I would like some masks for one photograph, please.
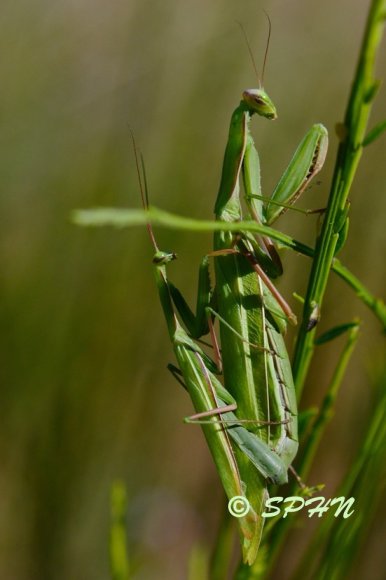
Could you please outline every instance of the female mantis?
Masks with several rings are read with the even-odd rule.
[[[297,406],[290,364],[284,342],[285,319],[294,320],[290,309],[271,283],[270,278],[282,273],[272,241],[261,239],[258,243],[251,235],[243,234],[235,239],[230,232],[216,232],[214,236],[217,310],[220,318],[220,329],[223,363],[224,385],[237,402],[238,418],[255,418],[257,423],[269,420],[265,428],[259,428],[257,435],[267,443],[272,451],[281,460],[279,483],[286,482],[286,473],[297,452]],[[216,219],[224,222],[242,220],[239,187],[239,178],[242,170],[246,201],[250,216],[261,222],[271,225],[288,205],[294,202],[323,165],[327,149],[327,132],[321,124],[313,126],[300,144],[292,160],[271,197],[274,204],[263,205],[261,201],[259,160],[248,126],[250,118],[254,113],[269,119],[276,119],[276,109],[265,91],[261,89],[244,91],[242,100],[232,116],[219,191],[215,207]],[[248,499],[256,478],[245,455],[236,449],[241,478],[246,485]],[[260,474],[274,481],[274,474],[258,467]],[[255,344],[262,345],[262,349],[253,348]]]

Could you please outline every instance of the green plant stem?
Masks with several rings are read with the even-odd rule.
[[[206,232],[212,232],[216,230],[240,232],[242,230],[257,233],[271,237],[284,246],[308,257],[314,257],[314,250],[310,247],[279,231],[257,223],[253,221],[227,222],[227,223],[209,220],[198,220],[184,217],[161,210],[153,206],[146,211],[139,209],[109,208],[94,208],[83,210],[76,210],[72,216],[72,220],[78,225],[90,227],[99,227],[110,226],[118,228],[137,226],[143,226],[149,223],[158,226],[183,231]],[[356,294],[371,310],[381,323],[386,333],[386,307],[382,300],[375,297],[371,293],[354,274],[347,269],[338,259],[334,258],[332,264],[332,270],[352,288]]]
[[[294,378],[298,396],[300,397],[314,351],[314,338],[315,330],[308,332],[307,327],[308,321],[315,303],[321,308],[339,234],[342,230],[342,218],[345,214],[348,195],[363,149],[363,142],[373,99],[375,95],[378,85],[373,76],[377,51],[382,37],[386,9],[384,0],[373,0],[370,9],[356,73],[344,121],[343,138],[339,146],[329,199],[321,233],[317,241],[304,307],[302,321],[296,345],[293,366]]]
[[[313,255],[312,249],[290,237],[268,226],[263,225],[251,220],[235,222],[227,222],[211,220],[199,220],[182,216],[165,211],[151,205],[147,210],[118,208],[95,208],[74,211],[72,215],[73,222],[80,226],[93,227],[112,226],[118,228],[141,226],[148,224],[184,231],[203,232],[228,231],[237,233],[242,232],[250,232],[270,237],[287,247],[306,255]]]
[[[187,580],[211,580],[209,575],[208,566],[208,559],[209,555],[206,547],[198,544],[193,546],[189,556],[188,567]]]
[[[348,338],[335,370],[329,387],[321,405],[319,412],[312,426],[308,439],[304,445],[300,462],[297,466],[298,474],[304,479],[306,479],[311,465],[316,453],[322,436],[326,426],[333,416],[333,411],[337,396],[341,385],[350,359],[359,336],[359,324],[350,330]]]
[[[332,264],[332,270],[354,290],[358,298],[369,308],[382,324],[384,333],[386,331],[386,308],[385,304],[381,299],[374,296],[355,275],[336,258],[334,258]]]
[[[357,454],[356,458],[343,483],[334,495],[355,498],[354,508],[356,513],[348,519],[334,518],[331,513],[318,528],[293,577],[294,580],[309,578],[324,580],[332,578],[336,579],[346,577],[355,562],[355,558],[359,552],[359,542],[365,537],[366,531],[373,517],[378,503],[384,495],[384,489],[385,465],[384,461],[386,446],[386,411],[385,370],[378,378],[378,394],[373,414],[369,421],[367,431],[361,448]],[[368,488],[371,481],[371,489]]]
[[[112,580],[129,580],[129,562],[127,552],[126,518],[127,506],[127,499],[125,486],[122,482],[118,481],[112,485],[111,492],[111,500],[110,498],[111,508],[110,543],[110,568]]]
[[[227,502],[224,501],[223,513],[214,547],[210,564],[210,580],[224,580],[228,577],[231,564],[232,554],[232,549],[234,544],[235,530],[233,518],[230,514],[227,506]]]

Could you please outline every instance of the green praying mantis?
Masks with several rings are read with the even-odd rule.
[[[261,515],[268,496],[267,483],[281,484],[287,482],[287,474],[298,448],[296,398],[289,359],[284,340],[287,322],[296,323],[296,319],[287,303],[271,281],[282,273],[281,262],[273,242],[267,237],[255,237],[249,232],[216,231],[214,237],[214,250],[202,259],[199,271],[197,306],[194,314],[178,289],[167,278],[167,265],[176,258],[175,252],[160,252],[150,223],[148,229],[155,251],[153,260],[158,291],[178,365],[173,372],[189,393],[196,411],[187,421],[200,423],[214,460],[227,497],[244,496],[248,501],[250,511],[238,519],[244,561],[251,565],[256,558],[264,523]],[[250,119],[254,114],[269,119],[277,118],[275,107],[264,88],[244,90],[241,102],[232,115],[215,210],[216,220],[222,222],[238,222],[242,220],[240,181],[242,176],[248,218],[270,226],[300,195],[323,166],[328,144],[327,131],[321,124],[314,125],[303,139],[269,200],[265,201],[261,194],[259,158],[249,128]],[[141,168],[134,141],[137,168],[144,207],[148,207],[147,185],[143,164]],[[196,340],[210,332],[215,355],[212,359],[203,350]],[[209,268],[210,257],[214,259],[215,285],[211,287]],[[218,345],[213,326],[214,319],[219,320],[221,349]]]

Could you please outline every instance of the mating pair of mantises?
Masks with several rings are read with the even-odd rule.
[[[296,319],[287,303],[271,281],[282,273],[281,262],[274,244],[268,237],[254,235],[245,230],[234,233],[225,229],[214,232],[214,250],[202,259],[199,271],[197,308],[194,314],[177,288],[167,278],[167,265],[176,258],[175,253],[159,250],[150,222],[148,228],[155,251],[153,261],[159,294],[178,365],[170,369],[188,391],[196,411],[187,421],[200,423],[214,460],[227,497],[242,496],[249,500],[249,512],[238,519],[244,562],[252,564],[257,554],[264,522],[262,515],[268,495],[267,483],[284,484],[287,480],[287,473],[298,450],[297,405],[290,363],[284,340],[287,322],[296,323]],[[262,87],[243,91],[242,99],[232,116],[222,170],[221,182],[215,206],[216,221],[225,222],[238,222],[242,220],[240,181],[242,175],[245,205],[249,218],[269,226],[295,201],[322,167],[326,156],[328,138],[326,129],[319,124],[313,126],[300,143],[290,163],[268,201],[261,195],[259,159],[249,128],[250,118],[255,114],[272,120],[277,118],[275,106]],[[143,203],[148,208],[148,196],[144,169],[140,170],[136,148],[134,144]],[[210,332],[214,355],[211,359],[197,341]],[[214,259],[215,285],[211,287],[209,268],[210,257]],[[220,349],[213,327],[215,318],[219,323],[221,345]]]

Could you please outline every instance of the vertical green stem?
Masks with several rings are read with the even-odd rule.
[[[129,580],[129,564],[127,552],[126,520],[127,502],[126,489],[122,482],[118,481],[112,485],[111,492],[111,516],[110,539],[110,570],[112,580]]]
[[[217,536],[215,545],[210,564],[210,580],[225,580],[229,575],[231,564],[235,535],[234,519],[229,512],[226,501],[224,501],[223,513]]]
[[[349,574],[359,552],[360,541],[364,538],[367,529],[374,516],[374,512],[384,493],[385,464],[384,459],[386,447],[386,408],[385,375],[383,369],[377,380],[379,381],[377,398],[373,414],[369,421],[367,430],[363,438],[363,444],[343,482],[336,493],[337,497],[342,496],[346,498],[354,497],[356,514],[351,519],[337,518],[330,514],[323,521],[314,535],[293,577],[294,580],[310,578],[317,579],[352,577]],[[371,490],[368,489],[371,481]]]
[[[307,478],[311,464],[314,458],[323,433],[327,424],[333,415],[333,411],[337,396],[341,385],[350,359],[359,336],[359,324],[350,330],[348,339],[335,370],[333,376],[331,383],[324,398],[319,412],[314,423],[313,423],[311,432],[307,441],[304,447],[300,463],[297,467],[298,473],[303,479]]]
[[[336,246],[342,226],[342,219],[346,210],[347,199],[354,176],[362,153],[364,138],[372,102],[379,84],[374,78],[375,59],[382,36],[386,11],[385,0],[373,0],[371,4],[358,64],[346,113],[333,178],[327,209],[321,232],[316,244],[315,255],[311,271],[303,313],[303,317],[295,350],[293,368],[298,397],[300,397],[314,350],[314,330],[307,332],[307,325],[312,309],[312,305],[316,303],[321,307]]]

